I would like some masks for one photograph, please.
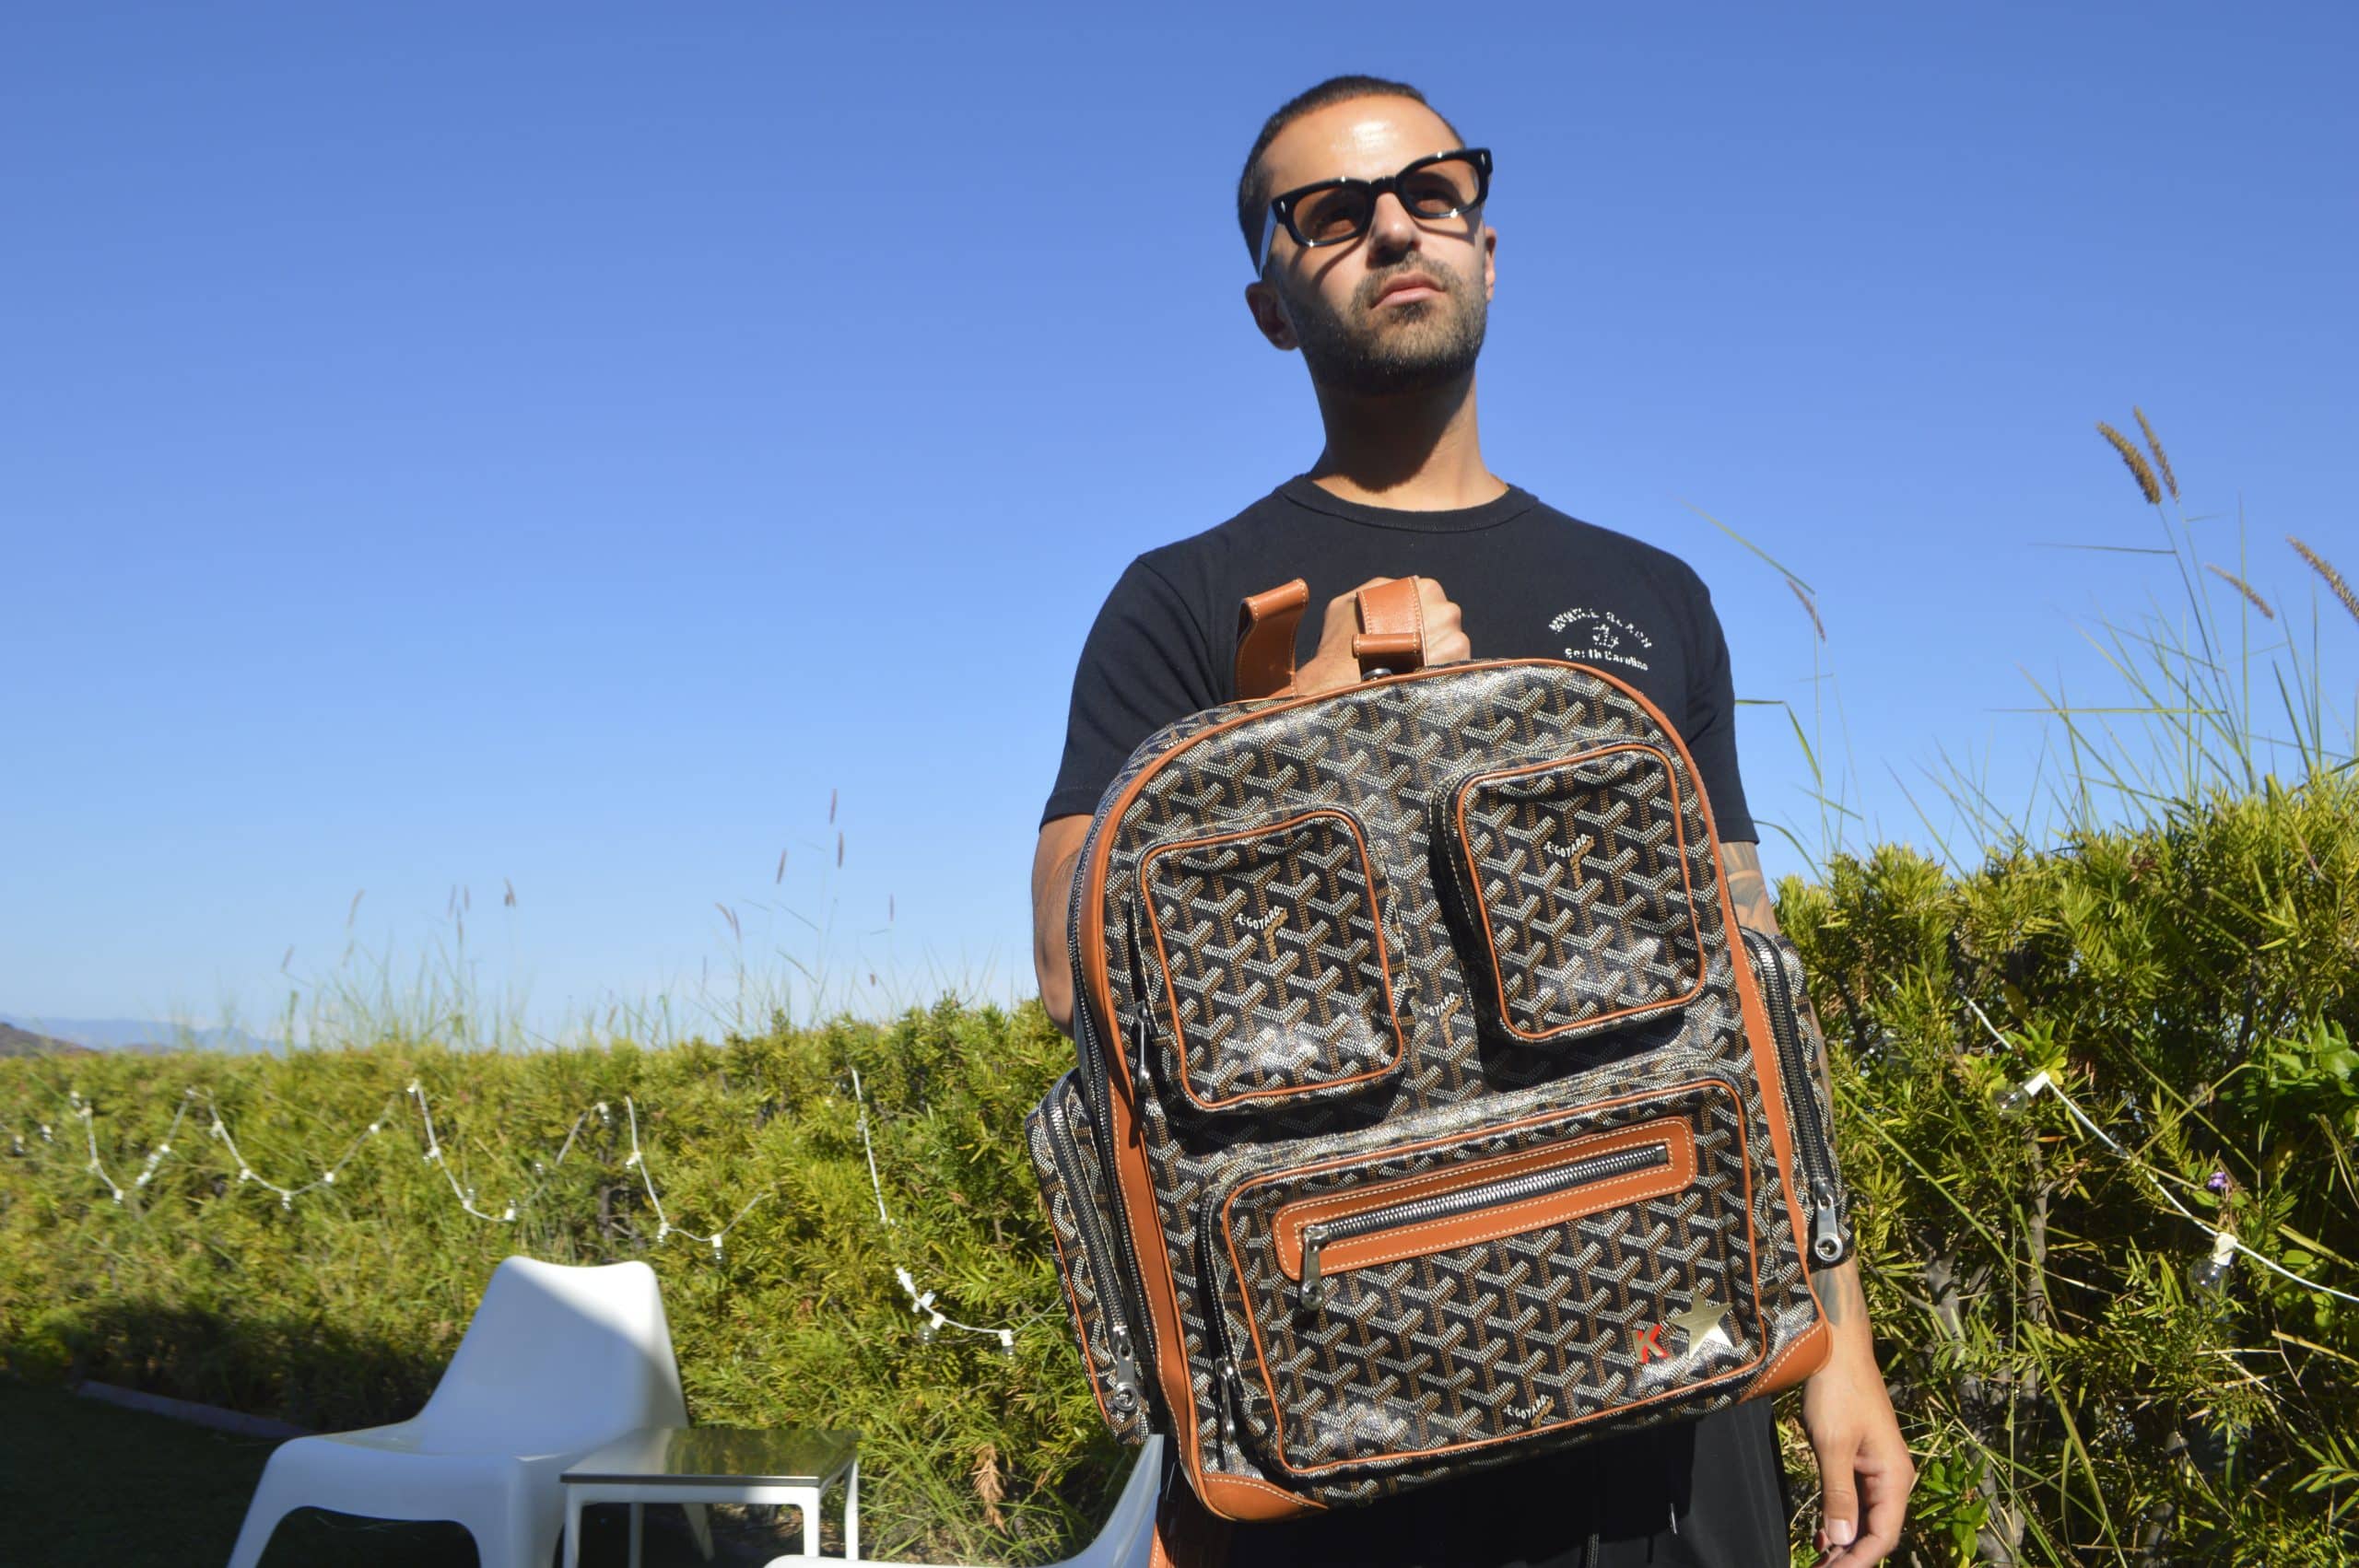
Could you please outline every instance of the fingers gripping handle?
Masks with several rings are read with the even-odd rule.
[[[1364,680],[1386,673],[1404,673],[1423,668],[1426,662],[1426,630],[1417,578],[1398,578],[1354,595],[1360,629],[1351,647]]]

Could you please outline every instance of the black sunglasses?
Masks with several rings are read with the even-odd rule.
[[[1415,159],[1393,176],[1374,180],[1338,178],[1295,188],[1272,198],[1256,259],[1256,275],[1266,269],[1278,226],[1283,225],[1297,245],[1311,249],[1359,240],[1371,226],[1379,197],[1391,191],[1414,217],[1431,220],[1450,217],[1484,205],[1493,162],[1488,148],[1460,148]]]

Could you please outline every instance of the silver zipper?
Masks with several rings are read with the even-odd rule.
[[[1672,1156],[1668,1141],[1661,1141],[1595,1156],[1508,1179],[1305,1225],[1301,1233],[1302,1257],[1298,1298],[1303,1307],[1320,1310],[1329,1299],[1330,1286],[1320,1270],[1320,1252],[1327,1245],[1374,1233],[1506,1205],[1639,1171],[1670,1165]]]

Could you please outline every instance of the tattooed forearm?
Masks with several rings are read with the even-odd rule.
[[[1864,1316],[1865,1306],[1863,1292],[1859,1281],[1857,1261],[1855,1258],[1847,1261],[1835,1270],[1816,1276],[1821,1302],[1829,1324],[1839,1328],[1856,1316]]]
[[[1730,841],[1720,844],[1720,859],[1724,876],[1739,923],[1775,934],[1778,930],[1774,907],[1762,869],[1756,844],[1744,841]]]

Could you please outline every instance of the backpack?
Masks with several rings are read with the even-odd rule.
[[[1244,602],[1235,700],[1150,734],[1106,790],[1083,845],[1069,908],[1076,1059],[1027,1122],[1087,1381],[1109,1427],[1127,1442],[1163,1431],[1199,1499],[1220,1517],[1250,1522],[1356,1503],[1612,1433],[1697,1415],[1796,1385],[1824,1363],[1833,1341],[1810,1276],[1849,1255],[1848,1199],[1836,1164],[1799,957],[1785,940],[1739,927],[1721,882],[1710,810],[1682,738],[1646,697],[1602,669],[1547,659],[1425,665],[1414,579],[1359,595],[1361,682],[1314,696],[1292,692],[1295,630],[1309,592],[1300,579]]]

